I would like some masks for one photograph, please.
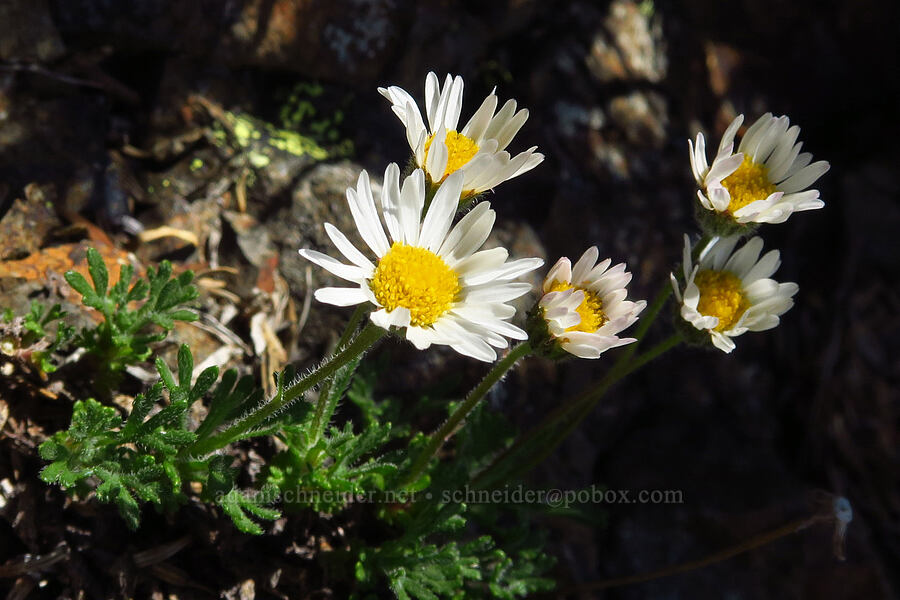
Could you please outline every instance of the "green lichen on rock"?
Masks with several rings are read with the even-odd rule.
[[[331,153],[311,138],[292,131],[277,128],[271,124],[249,116],[230,112],[225,112],[225,125],[232,135],[233,143],[246,152],[251,165],[258,168],[267,166],[271,161],[276,151],[307,158],[317,161],[325,160],[331,157]],[[223,145],[228,144],[229,136],[224,129],[218,129],[214,137],[216,142]]]
[[[351,99],[351,96],[336,97],[334,93],[327,93],[321,84],[310,82],[300,82],[293,86],[284,101],[279,112],[281,126],[288,130],[301,132],[319,144],[325,146],[333,157],[351,156],[354,150],[352,140],[343,137],[341,127],[345,119],[345,110]]]

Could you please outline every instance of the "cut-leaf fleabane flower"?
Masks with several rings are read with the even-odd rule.
[[[793,297],[799,288],[795,282],[779,283],[770,278],[781,264],[779,250],[771,250],[760,258],[763,242],[760,237],[751,238],[738,251],[733,250],[741,237],[714,238],[701,251],[696,265],[692,263],[690,238],[684,235],[683,268],[685,287],[682,291],[674,275],[670,276],[677,300],[681,305],[681,317],[699,331],[708,331],[712,345],[729,354],[736,346],[732,338],[749,331],[763,331],[776,327],[780,321],[779,317],[793,306]]]
[[[545,158],[533,147],[513,157],[505,149],[528,118],[528,109],[517,110],[517,101],[510,99],[496,112],[498,99],[493,90],[462,129],[458,129],[464,85],[461,77],[448,75],[442,88],[435,73],[431,72],[426,76],[425,99],[427,126],[415,101],[409,93],[396,85],[377,90],[392,103],[392,109],[405,126],[407,139],[418,167],[423,169],[430,183],[435,186],[457,171],[464,173],[461,198],[465,199],[492,188],[537,166]]]
[[[504,336],[514,339],[527,339],[525,332],[509,322],[516,310],[506,303],[527,293],[531,284],[513,282],[516,278],[541,266],[544,262],[538,258],[526,258],[507,262],[508,252],[502,247],[478,251],[492,230],[495,214],[488,202],[480,203],[451,229],[463,181],[463,173],[453,174],[441,185],[422,220],[426,192],[424,171],[417,169],[400,184],[400,168],[393,163],[386,168],[381,196],[381,211],[389,236],[385,232],[373,196],[367,171],[361,172],[356,188],[348,188],[347,195],[350,210],[360,235],[376,258],[375,263],[358,249],[333,225],[325,223],[326,233],[350,264],[345,264],[323,253],[306,249],[300,250],[301,255],[339,277],[358,285],[350,288],[325,287],[315,291],[316,300],[339,306],[347,306],[370,302],[378,308],[369,316],[374,324],[386,329],[403,328],[406,339],[422,350],[434,344],[448,345],[460,353],[484,361],[492,361],[497,357],[494,348],[506,348],[508,343]]]
[[[633,324],[647,304],[643,300],[635,302],[626,300],[628,284],[633,276],[622,262],[610,268],[611,262],[609,258],[597,263],[599,253],[597,247],[590,247],[573,266],[567,257],[562,258],[551,268],[543,284],[544,295],[538,303],[549,334],[562,349],[569,353],[582,358],[596,359],[606,350],[634,342],[635,338],[619,338],[618,334]]]
[[[819,197],[819,190],[807,189],[830,168],[827,161],[812,162],[812,154],[800,152],[803,142],[796,142],[800,132],[798,125],[791,126],[787,116],[776,117],[768,113],[758,119],[744,134],[736,153],[733,151],[735,136],[743,121],[743,114],[736,117],[724,133],[712,165],[707,164],[705,137],[701,133],[697,133],[696,144],[689,142],[691,169],[699,187],[698,198],[703,208],[721,215],[737,224],[764,223],[776,224],[786,221],[792,213],[822,208],[825,204]]]

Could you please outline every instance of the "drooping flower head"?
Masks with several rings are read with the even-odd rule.
[[[735,136],[743,121],[743,114],[735,118],[724,133],[712,165],[707,164],[705,140],[701,133],[697,133],[696,144],[689,143],[691,168],[699,188],[698,195],[701,206],[722,219],[722,223],[743,226],[756,223],[783,223],[794,212],[817,209],[824,206],[817,190],[808,188],[830,168],[827,161],[812,162],[812,153],[801,153],[802,142],[796,142],[800,132],[798,125],[790,126],[788,116],[775,117],[768,112],[750,126],[742,137],[737,152],[733,152]]]
[[[550,343],[561,348],[566,352],[582,358],[597,358],[608,349],[634,342],[635,338],[619,338],[618,334],[634,323],[646,305],[645,301],[626,301],[627,291],[626,287],[632,277],[622,262],[610,268],[611,262],[609,258],[597,263],[599,253],[597,247],[590,247],[573,266],[568,258],[563,257],[551,268],[543,284],[543,296],[538,304],[537,316],[542,322],[540,329],[545,329],[550,336]]]
[[[478,251],[492,230],[495,214],[487,202],[480,203],[451,229],[463,183],[463,173],[453,174],[441,185],[422,220],[425,197],[425,173],[417,169],[400,184],[400,172],[397,164],[390,164],[385,172],[381,195],[381,218],[376,207],[367,172],[362,170],[356,187],[346,190],[349,208],[360,235],[375,258],[374,262],[333,225],[325,223],[326,233],[350,264],[346,264],[317,251],[302,249],[299,254],[339,277],[354,283],[354,287],[327,287],[316,290],[315,299],[338,306],[348,306],[369,302],[377,307],[369,318],[384,329],[400,328],[407,339],[421,350],[435,344],[448,345],[462,354],[484,361],[496,359],[495,348],[507,348],[506,336],[513,339],[526,339],[526,333],[509,322],[516,309],[505,303],[529,292],[531,285],[512,281],[544,264],[540,258],[528,258],[507,262],[508,252],[502,247]]]
[[[493,90],[461,130],[458,126],[461,110],[464,83],[461,77],[448,75],[442,88],[435,73],[429,72],[425,84],[425,110],[427,126],[416,103],[408,92],[397,86],[377,89],[392,103],[392,109],[406,128],[407,139],[414,156],[416,165],[424,170],[429,183],[435,186],[457,171],[463,172],[462,199],[469,198],[528,171],[538,165],[545,158],[533,147],[513,157],[505,149],[528,118],[528,109],[517,110],[517,101],[510,99],[496,112],[498,99]]]
[[[770,278],[780,266],[780,252],[771,250],[760,258],[763,242],[760,237],[751,238],[739,250],[734,251],[740,237],[715,238],[702,249],[696,265],[692,263],[690,239],[686,234],[682,266],[686,285],[682,293],[674,274],[671,278],[676,297],[681,305],[680,312],[683,319],[697,330],[708,333],[712,345],[729,354],[735,347],[734,338],[748,331],[762,331],[776,327],[779,323],[779,317],[793,306],[793,297],[800,287],[795,283],[779,283]]]

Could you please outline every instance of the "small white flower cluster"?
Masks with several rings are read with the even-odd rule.
[[[348,206],[368,252],[359,250],[331,224],[324,224],[327,234],[349,264],[313,250],[300,250],[301,255],[337,276],[352,283],[352,287],[325,287],[314,292],[317,300],[340,306],[372,304],[371,322],[385,329],[399,331],[420,350],[439,343],[478,360],[493,361],[509,341],[530,339],[536,350],[548,355],[568,354],[595,359],[610,348],[637,341],[618,334],[633,324],[647,303],[626,300],[631,275],[623,265],[600,260],[597,247],[589,248],[573,266],[568,258],[561,258],[545,278],[542,297],[532,311],[529,334],[510,322],[516,310],[508,303],[528,292],[531,286],[514,280],[542,265],[541,258],[509,260],[506,248],[481,249],[497,217],[489,202],[476,203],[481,193],[536,167],[544,158],[534,147],[513,156],[506,150],[529,116],[510,99],[497,111],[498,99],[493,90],[460,130],[464,81],[448,74],[442,86],[433,72],[425,80],[425,117],[413,97],[400,87],[378,88],[403,124],[416,168],[401,181],[400,168],[393,163],[386,168],[379,205],[373,196],[367,172],[363,171],[355,188],[347,189]],[[770,279],[781,263],[778,250],[761,255],[763,242],[756,236],[737,249],[740,239],[762,223],[782,223],[793,213],[823,207],[817,190],[806,189],[830,168],[826,161],[812,162],[812,154],[802,153],[798,126],[790,126],[789,119],[766,114],[747,129],[736,152],[733,147],[744,116],[738,116],[725,131],[711,166],[707,161],[704,135],[689,143],[691,168],[696,181],[704,239],[696,249],[685,235],[682,277],[670,276],[683,319],[705,340],[726,353],[735,349],[734,338],[746,332],[771,329],[792,305],[799,286]],[[457,213],[474,203],[472,210],[456,221]]]
[[[497,349],[507,348],[507,339],[526,340],[529,334],[510,322],[516,311],[508,302],[528,292],[531,285],[514,280],[544,264],[540,258],[528,258],[510,261],[505,248],[479,250],[491,232],[496,215],[489,202],[480,202],[453,225],[457,212],[478,195],[537,166],[545,158],[533,147],[512,157],[506,149],[529,116],[526,109],[517,110],[516,100],[509,100],[497,111],[498,99],[493,90],[463,127],[457,130],[462,109],[463,79],[447,75],[443,87],[433,72],[425,80],[425,118],[411,95],[397,86],[379,88],[406,129],[406,135],[417,168],[401,181],[399,166],[392,163],[385,171],[379,207],[372,193],[368,174],[363,170],[356,187],[346,190],[350,212],[369,253],[359,250],[333,225],[325,223],[326,233],[349,264],[308,248],[299,254],[333,274],[352,283],[353,287],[325,287],[314,292],[319,301],[339,306],[372,304],[371,321],[382,328],[399,330],[419,350],[434,344],[448,345],[460,353],[484,361],[494,361]],[[598,251],[591,247],[572,270],[567,259],[561,259],[548,276],[539,305],[545,316],[545,327],[560,346],[577,357],[596,358],[607,349],[633,341],[616,335],[635,321],[644,304],[626,301],[626,286],[631,277],[622,263],[610,269],[608,259],[595,266]]]
[[[796,283],[779,283],[770,278],[780,266],[780,253],[775,249],[760,257],[763,246],[761,237],[754,237],[735,250],[741,238],[760,224],[784,223],[792,213],[824,207],[817,190],[807,188],[829,169],[829,163],[822,161],[812,163],[812,154],[801,152],[802,143],[797,141],[801,129],[791,125],[787,116],[775,117],[768,112],[746,130],[735,153],[734,140],[743,121],[743,114],[734,119],[724,133],[712,164],[707,163],[705,139],[699,132],[694,143],[689,140],[690,165],[698,187],[697,195],[704,219],[705,239],[699,247],[693,248],[686,234],[683,257],[683,281],[671,275],[672,285],[684,320],[698,331],[708,333],[709,341],[717,348],[729,354],[735,347],[734,338],[748,331],[760,331],[773,328],[779,324],[779,317],[793,306],[793,297],[799,289]]]
[[[791,126],[788,116],[775,117],[768,112],[746,130],[735,154],[734,149],[735,137],[743,121],[743,115],[738,115],[725,131],[712,164],[707,164],[705,139],[702,133],[697,134],[695,144],[689,143],[691,169],[699,188],[697,194],[702,208],[729,222],[741,225],[768,223],[772,224],[783,223],[795,212],[822,208],[825,204],[819,198],[818,190],[806,189],[830,169],[827,161],[812,162],[812,153],[801,153],[802,142],[797,142],[800,131],[798,125]]]

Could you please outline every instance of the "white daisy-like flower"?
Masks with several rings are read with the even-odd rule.
[[[517,110],[517,101],[509,99],[495,115],[498,99],[493,90],[462,129],[458,129],[464,85],[461,77],[448,75],[442,88],[435,73],[429,72],[425,84],[425,111],[427,118],[427,127],[415,101],[409,93],[396,85],[377,90],[392,103],[392,108],[406,128],[407,139],[418,167],[424,169],[430,183],[438,184],[457,171],[464,173],[462,198],[468,198],[524,173],[538,165],[545,157],[533,147],[513,157],[505,149],[528,118],[528,109]]]
[[[597,247],[590,247],[573,266],[568,258],[563,257],[551,268],[543,284],[544,294],[539,303],[548,331],[563,350],[578,357],[595,359],[608,349],[634,342],[634,338],[617,337],[619,333],[634,323],[646,305],[645,301],[626,301],[627,291],[626,287],[632,277],[623,262],[610,268],[611,262],[609,258],[597,263],[599,253]]]
[[[733,338],[749,331],[764,331],[779,325],[779,317],[793,306],[793,297],[799,289],[796,283],[779,283],[770,278],[781,264],[779,250],[771,250],[760,258],[763,242],[760,237],[752,237],[739,250],[733,251],[741,236],[715,238],[701,251],[696,266],[692,263],[690,238],[686,234],[683,255],[683,270],[686,284],[683,293],[674,275],[670,276],[676,297],[681,305],[681,316],[698,330],[708,331],[713,345],[728,354],[736,347]]]
[[[725,131],[712,164],[708,166],[704,136],[698,132],[695,145],[689,141],[691,167],[699,188],[698,195],[701,205],[707,210],[726,215],[739,224],[758,223],[783,223],[794,212],[817,209],[824,207],[818,190],[808,188],[829,169],[829,162],[819,161],[811,164],[813,154],[800,152],[803,142],[796,142],[800,132],[798,125],[790,126],[788,116],[775,117],[768,112],[749,127],[740,142],[737,152],[733,152],[735,136],[743,121],[743,114],[736,117]]]
[[[373,323],[385,329],[403,328],[407,339],[420,350],[435,344],[448,345],[460,353],[484,361],[492,361],[497,357],[494,348],[505,348],[508,344],[504,336],[514,339],[526,339],[526,332],[508,322],[516,310],[507,303],[531,290],[530,284],[513,282],[516,278],[541,266],[544,262],[538,258],[527,258],[506,262],[509,253],[502,247],[478,251],[492,230],[495,214],[487,202],[480,203],[451,229],[463,183],[463,173],[453,174],[441,185],[422,220],[426,192],[424,171],[417,169],[400,184],[400,171],[395,163],[386,168],[381,196],[381,214],[388,231],[386,236],[373,196],[367,171],[360,174],[356,188],[348,188],[346,195],[351,213],[361,237],[374,255],[374,262],[358,249],[333,225],[325,223],[326,233],[350,264],[346,264],[318,251],[302,249],[300,254],[338,277],[353,282],[355,287],[327,287],[316,290],[315,299],[341,307],[370,302],[378,308],[369,315]]]

